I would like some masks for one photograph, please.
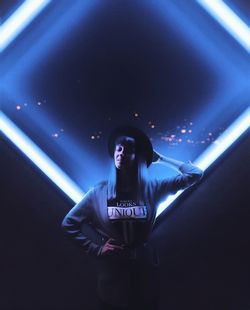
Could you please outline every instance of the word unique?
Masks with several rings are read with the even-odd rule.
[[[145,206],[129,206],[123,207],[115,206],[112,206],[108,207],[108,216],[110,220],[127,219],[146,219],[147,217],[147,207]]]

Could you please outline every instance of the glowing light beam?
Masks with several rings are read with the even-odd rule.
[[[0,53],[20,34],[43,9],[48,5],[51,0],[26,0],[8,19],[4,22],[0,29]]]
[[[226,29],[242,46],[246,49],[249,54],[250,52],[250,27],[241,20],[223,1],[219,0],[196,0],[202,7]]]
[[[249,108],[244,112],[225,130],[207,149],[195,160],[195,164],[199,166],[201,169],[205,170],[235,142],[245,131],[247,131],[250,126],[250,108]]]
[[[193,163],[200,168],[205,171],[208,167],[212,165],[225,151],[229,149],[234,142],[244,133],[250,128],[250,107],[249,107],[211,144]],[[183,193],[183,189],[174,195],[169,196],[165,201],[160,204],[157,210],[157,217],[178,197]]]
[[[50,178],[56,185],[76,203],[80,201],[84,195],[84,192],[63,172],[61,168],[54,163],[32,140],[19,129],[4,113],[0,112],[0,129],[6,137],[18,147],[28,158]]]

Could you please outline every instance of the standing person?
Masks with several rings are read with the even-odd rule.
[[[96,256],[99,262],[98,281],[97,290],[100,303],[100,309],[158,309],[157,273],[159,262],[157,251],[147,242],[155,221],[158,204],[169,194],[173,194],[194,184],[202,178],[202,170],[190,163],[186,163],[166,157],[154,151],[149,139],[141,130],[127,126],[116,128],[109,137],[108,146],[109,153],[113,159],[111,173],[108,180],[100,183],[90,190],[83,198],[65,217],[62,223],[62,227],[72,239],[82,247],[86,253]],[[152,162],[167,165],[180,171],[176,177],[169,177],[162,180],[150,180],[147,176],[147,169]],[[90,225],[101,235],[103,243],[97,244],[82,232],[82,226]]]

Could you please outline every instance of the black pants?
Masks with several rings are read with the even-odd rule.
[[[100,301],[100,309],[103,310],[107,309],[111,310],[114,309],[133,310],[137,309],[152,310],[157,310],[159,302],[158,285],[158,266],[153,265],[152,260],[142,259],[125,259],[112,257],[102,260],[100,265],[98,287],[98,294]]]

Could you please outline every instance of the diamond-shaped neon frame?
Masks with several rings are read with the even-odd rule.
[[[80,201],[84,194],[78,186],[28,137],[2,112],[0,114],[0,128],[5,135],[10,140],[27,156],[63,191],[76,203]],[[215,142],[204,151],[194,163],[204,171],[234,143],[250,126],[250,107],[244,111]],[[26,0],[1,27],[0,34],[0,51],[3,51],[21,32],[46,6],[51,0]],[[220,0],[197,0],[227,31],[231,33],[238,42],[250,53],[250,31],[248,26],[227,6]],[[174,195],[168,197],[164,202],[159,205],[157,212],[158,217],[183,191],[180,191]]]

